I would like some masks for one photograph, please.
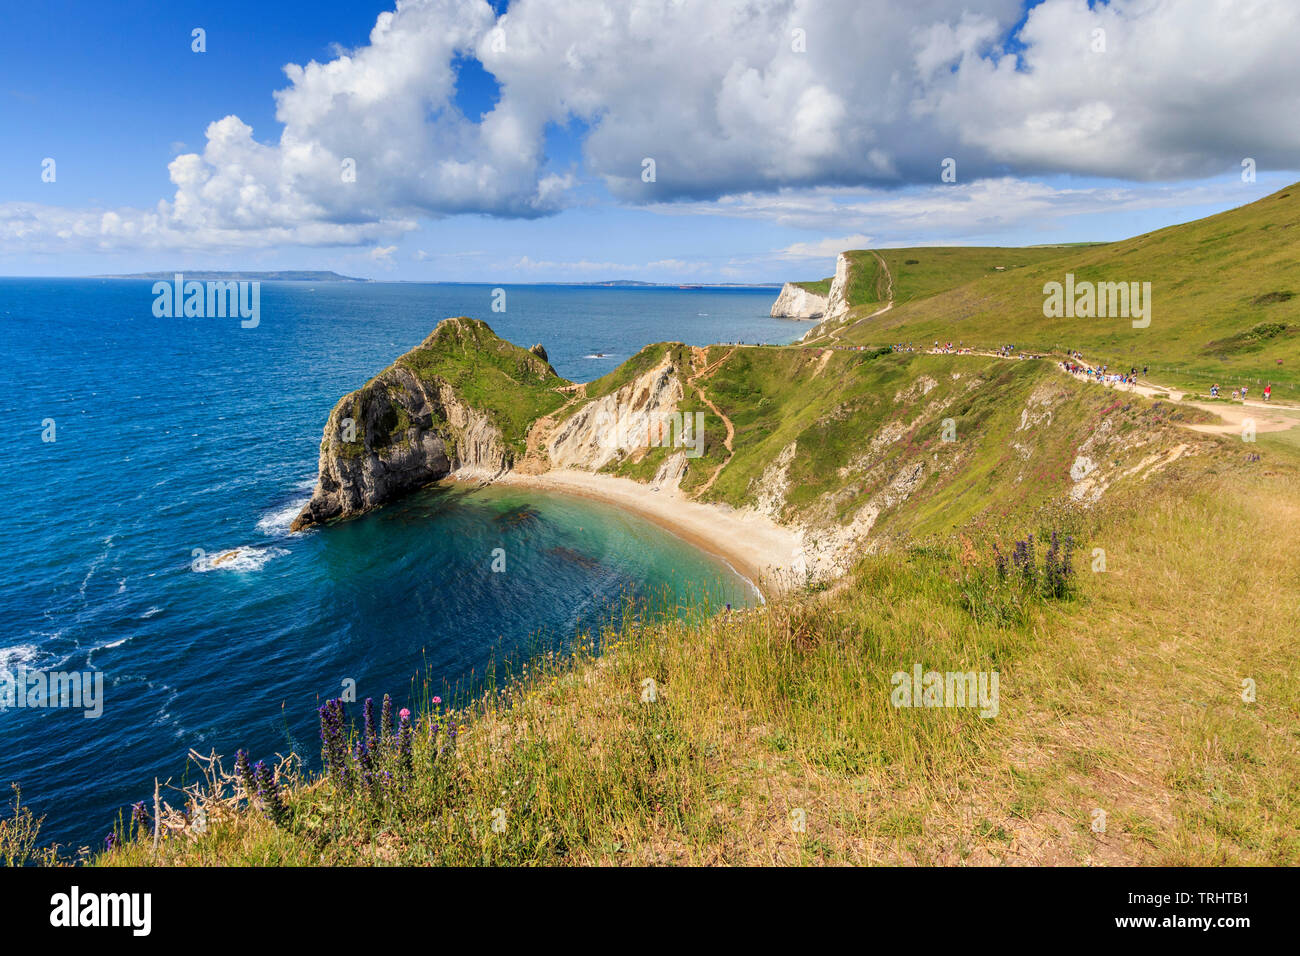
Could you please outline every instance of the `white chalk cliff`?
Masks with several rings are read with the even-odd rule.
[[[643,444],[649,423],[675,411],[684,394],[680,371],[669,355],[659,365],[608,395],[587,404],[555,429],[547,447],[550,462],[555,467],[597,471],[612,460]],[[631,447],[620,447],[620,439],[630,439]],[[656,476],[657,481],[670,480],[671,475]]]
[[[816,294],[793,283],[786,281],[769,314],[775,318],[810,319],[819,318],[825,313],[827,306],[827,298]]]
[[[836,269],[827,299],[827,304],[825,314],[825,320],[835,320],[846,314],[849,310],[846,295],[849,266],[848,256],[842,253],[837,256]]]

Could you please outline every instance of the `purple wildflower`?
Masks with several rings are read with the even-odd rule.
[[[382,743],[386,749],[394,741],[394,729],[392,699],[389,694],[384,694],[381,713],[381,723],[380,730]]]
[[[131,821],[135,837],[138,838],[144,834],[151,832],[148,812],[144,801],[137,801],[132,808],[132,812]]]
[[[343,703],[341,699],[329,699],[319,709],[321,727],[322,757],[328,771],[338,787],[346,791],[351,787],[351,769],[348,762],[348,756]]]
[[[375,723],[374,705],[373,698],[366,697],[363,707],[364,731],[364,739],[367,748],[372,751],[377,747],[377,729]]]
[[[236,754],[235,767],[237,777],[243,787],[245,796],[251,801],[256,791],[256,786],[249,763],[249,756],[247,750],[239,749]]]
[[[279,825],[284,823],[287,815],[287,810],[281,800],[279,791],[272,770],[262,761],[258,761],[253,771],[256,782],[258,797],[268,817],[275,823]]]

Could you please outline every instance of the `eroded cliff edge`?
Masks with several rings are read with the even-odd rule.
[[[312,497],[291,525],[295,531],[367,511],[447,475],[493,478],[508,470],[525,452],[527,430],[535,420],[558,409],[567,399],[558,389],[567,384],[546,361],[543,349],[525,350],[497,337],[483,321],[459,317],[444,320],[423,343],[400,357],[361,388],[344,395],[330,412],[321,441],[317,482]]]
[[[826,313],[828,302],[827,297],[816,293],[793,282],[786,282],[770,310],[770,316],[774,318],[812,319],[821,317]]]

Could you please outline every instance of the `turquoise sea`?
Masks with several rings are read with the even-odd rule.
[[[154,318],[151,281],[0,279],[4,388],[0,396],[0,494],[8,507],[4,582],[0,592],[0,669],[103,673],[103,716],[88,720],[80,710],[0,706],[0,787],[21,783],[24,801],[46,817],[43,842],[100,846],[120,808],[151,795],[154,777],[182,782],[188,749],[225,754],[246,746],[255,759],[296,748],[312,766],[319,764],[316,706],[354,681],[358,700],[390,692],[402,706],[425,679],[448,694],[479,679],[492,663],[565,646],[578,628],[619,618],[627,598],[711,606],[752,603],[755,592],[727,566],[648,522],[590,500],[515,488],[432,488],[358,520],[301,535],[289,535],[288,523],[311,492],[323,422],[335,401],[423,339],[443,317],[465,314],[487,320],[498,334],[525,347],[541,341],[560,375],[576,380],[595,379],[653,340],[790,342],[808,326],[766,316],[777,289],[743,290],[506,286],[505,312],[493,312],[489,286],[380,283],[262,283],[259,326],[242,329],[237,318]],[[215,567],[204,557],[231,549],[240,557]],[[491,571],[495,548],[505,551],[506,571]]]

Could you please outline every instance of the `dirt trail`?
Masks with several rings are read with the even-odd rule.
[[[1255,432],[1285,431],[1300,426],[1300,408],[1271,402],[1251,401],[1227,404],[1184,400],[1187,393],[1140,380],[1132,384],[1109,382],[1093,382],[1118,391],[1137,394],[1147,398],[1165,398],[1182,406],[1197,408],[1222,418],[1222,423],[1189,424],[1184,427],[1207,434],[1240,434],[1247,419],[1254,421]],[[1059,358],[1045,356],[1041,360],[1050,361],[1061,374],[1079,377],[1064,369]],[[974,351],[966,353],[1012,360],[1020,359],[995,352]],[[1086,369],[1098,370],[1081,359],[1073,359]]]
[[[522,474],[531,475],[541,474],[549,470],[551,466],[549,456],[546,451],[546,443],[555,427],[563,419],[564,413],[577,402],[585,398],[586,390],[586,383],[576,383],[571,385],[558,387],[556,392],[569,393],[571,396],[566,403],[555,411],[534,421],[527,434],[525,455],[517,464],[514,470]]]
[[[1101,383],[1106,387],[1137,394],[1148,398],[1167,397],[1169,401],[1208,412],[1222,418],[1222,423],[1191,424],[1184,427],[1207,434],[1240,434],[1247,419],[1253,421],[1256,432],[1285,431],[1300,425],[1300,408],[1256,401],[1228,404],[1184,400],[1187,393],[1140,381],[1133,384]],[[1071,374],[1061,367],[1060,361],[1049,360],[1064,374]],[[1087,368],[1087,362],[1080,362]]]
[[[727,457],[715,470],[705,483],[695,491],[693,497],[697,498],[709,489],[734,455],[733,441],[735,432],[733,423],[708,397],[698,383],[712,374],[733,355],[736,349],[733,347],[719,360],[699,371],[694,371],[688,380],[701,400],[721,419],[726,429],[724,444],[728,453]],[[707,349],[692,347],[691,360],[693,371],[699,362],[707,361]]]

